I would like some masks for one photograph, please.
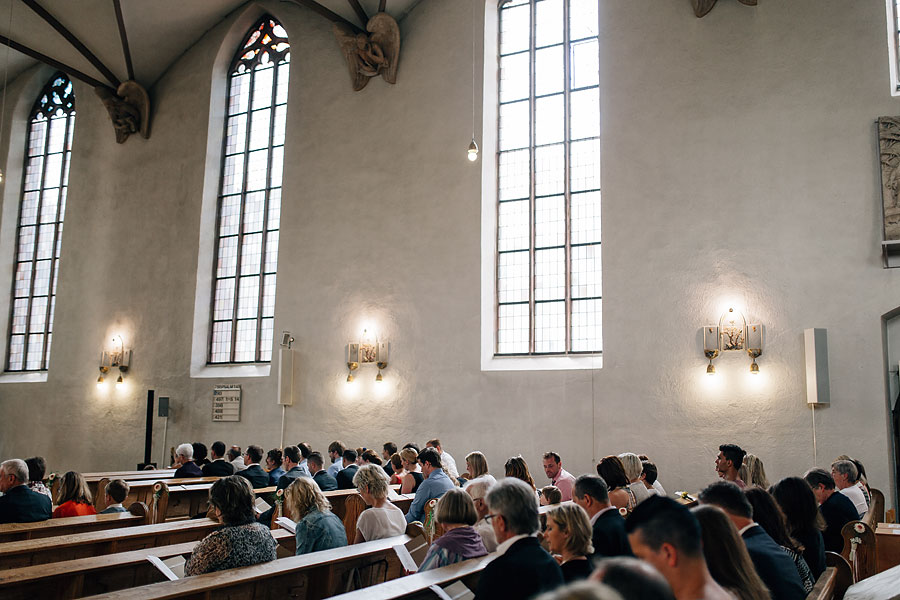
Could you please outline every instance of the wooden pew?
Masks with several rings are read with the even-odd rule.
[[[6,600],[31,600],[35,598],[73,599],[95,594],[105,593],[158,582],[167,581],[162,573],[147,560],[147,556],[154,555],[164,560],[179,555],[188,556],[200,540],[176,544],[47,564],[9,569],[0,572],[0,596]],[[272,532],[273,538],[292,555],[295,550],[294,536],[286,530],[280,529]]]
[[[817,580],[814,587],[807,596],[807,600],[835,600],[836,567],[827,567]]]
[[[199,483],[192,483],[185,485],[170,485],[164,481],[158,481],[148,488],[147,503],[154,523],[183,519],[188,519],[208,511],[208,503],[209,491],[216,478],[202,478],[202,480],[213,479]],[[275,493],[275,486],[253,490],[257,496],[263,496]],[[196,480],[180,480],[183,481],[198,481]],[[170,480],[174,482],[179,480]]]
[[[71,560],[114,553],[199,540],[219,526],[218,522],[206,518],[187,521],[137,526],[109,531],[97,531],[37,539],[0,543],[0,569],[4,569]]]
[[[164,470],[136,471],[116,471],[100,472],[82,473],[87,482],[92,494],[95,495],[98,489],[102,492],[104,488],[97,486],[101,479],[123,479],[127,481],[152,480],[168,479],[174,477],[175,469],[166,469]],[[50,473],[45,482],[51,490],[55,499],[61,477],[66,471],[58,472]]]
[[[841,600],[849,586],[853,584],[852,569],[849,563],[840,554],[828,551],[825,552],[826,562],[826,567],[835,568],[835,575],[833,593],[834,600]]]
[[[436,588],[443,588],[460,580],[473,592],[477,589],[478,579],[485,566],[495,558],[496,554],[490,554],[483,557],[468,560],[444,567],[414,574],[363,589],[335,596],[333,600],[388,600],[392,599],[415,600],[435,599],[443,597],[436,592]]]
[[[852,566],[853,574],[853,581],[857,582],[900,564],[900,534],[897,533],[898,529],[888,524],[880,523],[875,520],[879,514],[883,514],[883,495],[880,491],[872,489],[873,502],[872,507],[861,520],[848,522],[842,529],[844,544],[842,555]],[[881,511],[878,507],[879,496],[881,500]]]
[[[184,598],[240,598],[244,600],[278,598],[303,598],[307,600],[317,600],[330,597],[350,589],[366,587],[385,580],[391,580],[401,576],[404,571],[393,547],[412,541],[408,535],[280,559],[273,562],[143,586],[96,596],[94,600],[107,599],[123,599]]]
[[[30,523],[12,523],[0,525],[0,543],[43,538],[94,531],[118,529],[133,526],[150,524],[150,516],[147,506],[142,503],[134,503],[129,508],[129,512],[60,518]]]
[[[890,527],[886,524],[878,524],[875,531],[876,559],[876,567],[878,574],[893,567],[900,565],[900,528],[896,527]]]

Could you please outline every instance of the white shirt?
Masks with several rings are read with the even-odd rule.
[[[839,490],[840,492],[850,499],[853,503],[860,517],[868,510],[868,506],[865,500],[865,497],[860,489],[855,485]]]
[[[487,473],[468,481],[464,484],[463,489],[464,489],[474,482],[479,481],[484,481],[488,483],[488,488],[489,488],[498,482],[491,474]]]
[[[443,451],[440,456],[442,464],[446,469],[458,475],[458,470],[455,459],[447,452]]]
[[[658,478],[652,485],[658,495],[665,497],[667,495],[663,487],[659,481]]]
[[[362,534],[366,541],[372,541],[402,535],[406,530],[407,525],[404,513],[399,508],[388,502],[382,508],[371,507],[363,511],[357,519],[357,528]]]
[[[239,456],[230,463],[235,466],[235,472],[245,469],[245,466],[243,456]]]
[[[738,531],[738,535],[742,537],[743,533],[755,526],[759,525],[755,522],[751,522],[751,523],[745,526]]]
[[[640,481],[636,481],[629,484],[629,486],[633,493],[634,493],[636,504],[639,504],[643,501],[650,497],[650,493],[644,484]]]
[[[498,547],[496,536],[492,526],[483,517],[473,526],[476,531],[480,535],[486,550],[490,553],[495,551]]]
[[[502,543],[498,545],[496,551],[498,555],[503,555],[513,544],[521,539],[527,538],[531,536],[524,534],[519,534],[508,539]]]

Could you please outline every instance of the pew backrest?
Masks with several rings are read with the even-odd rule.
[[[117,529],[150,523],[150,517],[147,506],[142,503],[134,503],[126,513],[101,514],[50,519],[43,521],[28,523],[12,523],[0,525],[0,543],[43,538],[93,531]]]
[[[317,600],[330,597],[356,586],[374,583],[374,579],[389,580],[402,576],[403,570],[394,547],[411,541],[408,535],[390,538],[281,559],[266,563],[143,586],[96,596],[94,600],[107,599],[129,599],[221,597],[241,598],[246,600],[257,599],[302,597],[308,600]]]
[[[497,554],[490,554],[483,557],[467,560],[444,567],[418,573],[367,588],[335,596],[333,600],[408,600],[422,598],[440,598],[434,591],[435,586],[441,589],[461,580],[473,593],[477,587],[478,578],[485,567],[495,558]]]
[[[853,584],[852,568],[845,558],[839,554],[829,551],[825,551],[826,563],[826,567],[831,567],[835,569],[834,597],[839,600],[842,599],[848,587]]]
[[[0,545],[0,569],[10,568],[49,563],[166,545],[183,542],[199,540],[219,526],[218,522],[207,519],[194,520],[148,525],[143,525],[108,531],[98,531],[19,541],[7,542]]]
[[[176,544],[142,549],[102,556],[96,556],[54,563],[9,569],[0,572],[0,596],[6,600],[32,600],[36,598],[53,598],[63,600],[114,591],[167,580],[162,573],[146,559],[150,554],[164,560],[178,555],[189,556],[199,541]],[[274,539],[292,555],[295,549],[294,536],[284,529],[271,532]]]

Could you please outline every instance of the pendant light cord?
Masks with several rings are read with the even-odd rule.
[[[475,68],[476,52],[476,34],[477,14],[476,10],[478,5],[479,0],[472,0],[473,2],[472,50],[472,128],[473,130],[472,135],[473,141],[475,138],[475,77],[476,66]]]

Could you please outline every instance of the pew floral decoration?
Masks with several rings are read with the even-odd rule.
[[[620,507],[618,510],[619,513],[623,518],[628,516],[628,512],[627,508],[624,507]]]
[[[686,501],[693,502],[697,500],[688,493],[689,492],[683,491],[677,491],[676,490],[675,495]]]
[[[865,527],[863,523],[859,522],[858,522],[853,525],[853,527],[854,531],[859,534],[861,534],[865,532]]]
[[[434,539],[436,530],[436,516],[435,518],[437,499],[430,499],[426,505],[426,512],[427,516],[423,526],[430,543]],[[429,512],[427,508],[432,508]]]
[[[161,495],[162,491],[162,485],[160,482],[156,482],[152,488],[153,492],[153,500],[158,501]]]

